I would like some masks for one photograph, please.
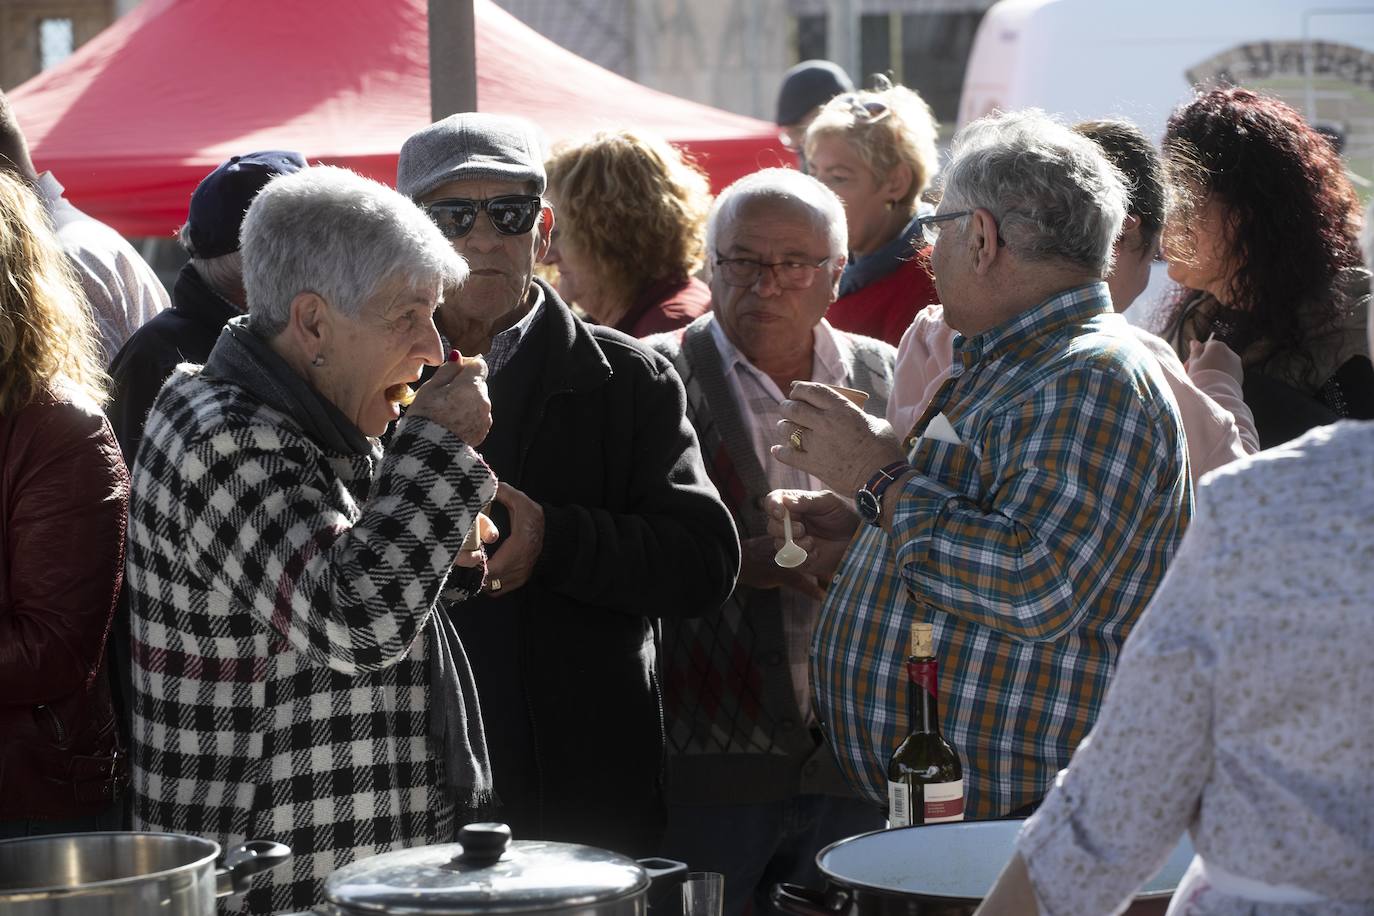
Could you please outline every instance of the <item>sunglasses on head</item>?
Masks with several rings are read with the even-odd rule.
[[[886,103],[875,99],[863,100],[859,93],[850,93],[842,96],[842,101],[847,105],[850,112],[859,123],[874,123],[882,120],[892,113]]]
[[[485,210],[494,229],[502,235],[513,236],[531,231],[542,209],[542,199],[535,195],[508,195],[482,200],[453,198],[433,201],[424,205],[424,210],[446,238],[452,239],[464,237],[474,228],[479,211]]]

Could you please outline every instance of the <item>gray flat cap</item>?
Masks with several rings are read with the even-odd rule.
[[[417,199],[449,181],[479,178],[535,183],[541,196],[546,187],[543,148],[536,126],[522,118],[473,112],[452,115],[427,127],[408,138],[401,149],[398,162],[397,191],[413,199]]]

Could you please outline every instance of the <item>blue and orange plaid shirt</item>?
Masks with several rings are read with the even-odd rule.
[[[999,817],[1042,797],[1092,725],[1123,642],[1165,573],[1192,513],[1185,439],[1177,408],[1156,361],[1112,310],[1106,286],[1099,283],[1059,293],[1001,326],[971,338],[956,337],[952,376],[937,393],[907,440],[909,462],[919,472],[886,495],[897,500],[891,534],[862,524],[831,586],[813,640],[813,693],[846,779],[877,803],[886,804],[886,760],[908,729],[904,674],[910,623],[933,622],[939,661],[942,728],[964,761],[966,813],[969,819]],[[960,445],[919,437],[937,411],[955,427]]]

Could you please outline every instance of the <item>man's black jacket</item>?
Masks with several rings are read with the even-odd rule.
[[[106,412],[112,424],[127,466],[132,469],[148,413],[160,389],[177,364],[184,363],[204,364],[225,323],[240,313],[234,305],[214,292],[189,262],[181,269],[173,289],[172,307],[159,313],[133,333],[112,361],[109,371],[114,384],[111,399]]]
[[[658,618],[698,615],[717,609],[731,593],[741,560],[734,523],[705,472],[698,442],[686,417],[684,386],[666,359],[624,334],[578,320],[550,287],[542,284],[546,306],[511,359],[489,382],[494,424],[480,451],[499,477],[542,505],[545,513],[544,546],[530,583],[498,598],[484,595],[451,608],[476,676],[502,817],[518,837],[579,842],[639,856],[654,855],[665,818],[663,796],[665,745],[658,663]],[[509,524],[498,504],[494,515],[503,532]]]

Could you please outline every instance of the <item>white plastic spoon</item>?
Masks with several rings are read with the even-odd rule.
[[[796,544],[793,538],[790,516],[790,512],[785,508],[783,521],[785,542],[775,555],[775,563],[782,568],[794,568],[805,562],[808,556],[807,552]]]

